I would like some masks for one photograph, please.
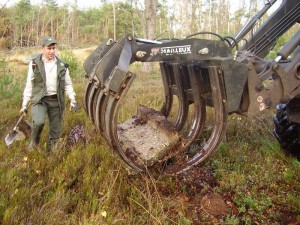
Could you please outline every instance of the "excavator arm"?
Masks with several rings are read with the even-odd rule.
[[[125,162],[136,171],[141,172],[158,162],[168,162],[168,172],[173,174],[182,172],[202,162],[217,150],[226,132],[227,118],[229,114],[236,113],[248,116],[255,115],[261,111],[274,107],[279,103],[287,103],[299,96],[300,92],[300,54],[295,53],[293,59],[287,59],[300,43],[300,35],[299,31],[287,42],[278,54],[277,58],[273,60],[263,58],[281,35],[299,20],[300,5],[298,1],[287,0],[282,2],[280,8],[239,48],[239,44],[253,28],[256,22],[275,1],[271,1],[234,37],[222,37],[217,34],[218,40],[209,40],[192,37],[204,32],[201,32],[184,39],[159,41],[137,38],[128,33],[116,41],[110,39],[104,40],[85,61],[84,67],[88,81],[85,91],[85,110],[99,132],[105,139],[111,148],[118,153]],[[129,66],[135,62],[155,62],[159,63],[164,89],[164,102],[159,112],[141,105],[137,110],[137,115],[122,123],[118,123],[117,118],[120,104],[128,91],[136,75],[129,71]],[[176,107],[177,117],[171,122],[169,118],[172,107]],[[213,118],[208,119],[208,110],[213,112]],[[187,118],[191,118],[190,125],[186,131]],[[238,54],[232,54],[234,47]],[[174,105],[174,97],[178,103]],[[297,114],[295,120],[300,120]]]

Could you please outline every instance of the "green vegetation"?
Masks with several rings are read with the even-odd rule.
[[[174,224],[184,225],[201,224],[298,224],[300,220],[300,162],[284,154],[272,135],[272,112],[249,120],[236,115],[229,116],[228,132],[219,150],[208,160],[196,168],[207,171],[206,175],[200,173],[190,182],[180,177],[165,176],[151,169],[144,174],[128,174],[127,168],[118,156],[109,149],[106,143],[96,131],[83,109],[83,97],[86,80],[79,77],[74,84],[81,109],[75,113],[65,111],[64,132],[61,142],[64,143],[73,126],[80,124],[84,125],[87,144],[79,142],[69,148],[64,148],[59,152],[53,152],[48,157],[44,155],[46,132],[45,130],[38,151],[27,152],[28,140],[16,141],[8,148],[3,141],[0,142],[0,224],[8,225],[13,224],[122,224],[126,225],[157,224],[169,225]],[[0,108],[1,121],[0,134],[3,140],[8,131],[10,121],[18,115],[19,105],[14,99],[17,95],[20,102],[25,76],[15,76],[13,71],[17,70],[14,65],[3,60],[0,68],[9,68],[12,73],[4,69],[0,76],[1,105],[6,107]],[[120,120],[127,118],[135,111],[135,106],[141,101],[154,108],[159,108],[162,101],[161,93],[158,89],[162,86],[161,80],[157,73],[149,74],[140,71],[140,65],[131,68],[137,75],[134,85],[128,94],[131,105],[123,104],[120,115]],[[230,210],[226,214],[212,216],[209,210],[205,207],[204,200],[207,195],[213,193],[220,195]],[[81,62],[73,53],[67,52],[65,60],[78,69],[72,73],[76,76],[82,73]],[[23,65],[21,74],[26,74],[26,66]]]
[[[11,103],[9,104],[15,105],[20,102],[19,101],[20,97],[22,93],[21,92],[20,86],[18,82],[18,80],[16,80],[14,75],[11,72],[6,63],[4,59],[0,59],[0,67],[2,70],[0,80],[0,92],[1,94],[0,99],[1,103],[3,101],[8,101]]]
[[[92,8],[82,9],[77,6],[77,1],[68,1],[63,4],[59,1],[55,0],[49,0],[37,2],[33,2],[29,0],[19,0],[13,5],[6,5],[4,0],[0,6],[0,49],[13,49],[21,47],[25,47],[40,46],[40,39],[45,36],[54,36],[61,45],[66,45],[75,47],[97,45],[102,40],[108,37],[118,39],[128,32],[135,36],[145,38],[152,38],[157,37],[157,39],[181,38],[194,33],[202,31],[210,31],[225,36],[229,35],[233,36],[242,26],[247,21],[261,8],[263,7],[265,2],[263,0],[251,1],[237,6],[233,6],[233,1],[216,0],[212,1],[193,0],[184,2],[159,0],[156,12],[154,16],[156,20],[153,37],[148,37],[149,28],[147,22],[149,19],[149,15],[147,15],[144,2],[132,1],[99,1],[103,4],[96,8]],[[286,34],[289,38],[300,27],[297,25]],[[256,22],[260,24],[270,16],[265,15],[262,19]],[[213,36],[200,35],[203,37],[213,38]]]
[[[68,63],[69,67],[70,74],[74,75],[73,76],[73,80],[75,78],[79,78],[79,75],[83,74],[82,73],[82,71],[80,74],[79,70],[82,69],[80,64],[79,61],[76,56],[72,51],[68,50],[64,50],[60,55],[59,57],[63,60]]]

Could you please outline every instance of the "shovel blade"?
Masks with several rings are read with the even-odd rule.
[[[16,138],[18,133],[17,131],[13,130],[6,136],[5,141],[6,145],[8,146],[12,144]]]

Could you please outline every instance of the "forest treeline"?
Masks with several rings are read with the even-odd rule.
[[[263,0],[242,1],[239,8],[235,6],[233,11],[233,6],[230,0],[182,0],[178,1],[164,0],[147,0],[141,1],[135,0],[115,1],[102,1],[101,7],[95,8],[82,9],[78,8],[76,0],[69,4],[59,5],[57,0],[43,0],[40,5],[31,4],[30,0],[21,0],[12,6],[0,5],[0,49],[11,49],[15,47],[27,47],[39,45],[40,37],[45,36],[53,36],[62,44],[74,46],[87,46],[93,44],[97,44],[105,38],[110,37],[117,39],[125,33],[131,33],[138,37],[153,38],[180,38],[193,33],[201,31],[215,32],[221,35],[232,35],[237,32],[239,28],[256,13],[262,5]],[[147,20],[154,16],[155,25],[153,37],[147,36]],[[149,2],[156,2],[157,6],[155,11],[152,15],[146,12]]]

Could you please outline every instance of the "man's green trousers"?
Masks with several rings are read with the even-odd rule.
[[[48,116],[49,122],[49,130],[48,137],[47,150],[50,151],[53,146],[58,140],[61,134],[62,130],[62,115],[57,98],[55,98],[43,97],[40,103],[33,105],[32,106],[32,131],[31,142],[29,148],[33,147],[40,142],[41,135],[45,122],[46,116]]]

